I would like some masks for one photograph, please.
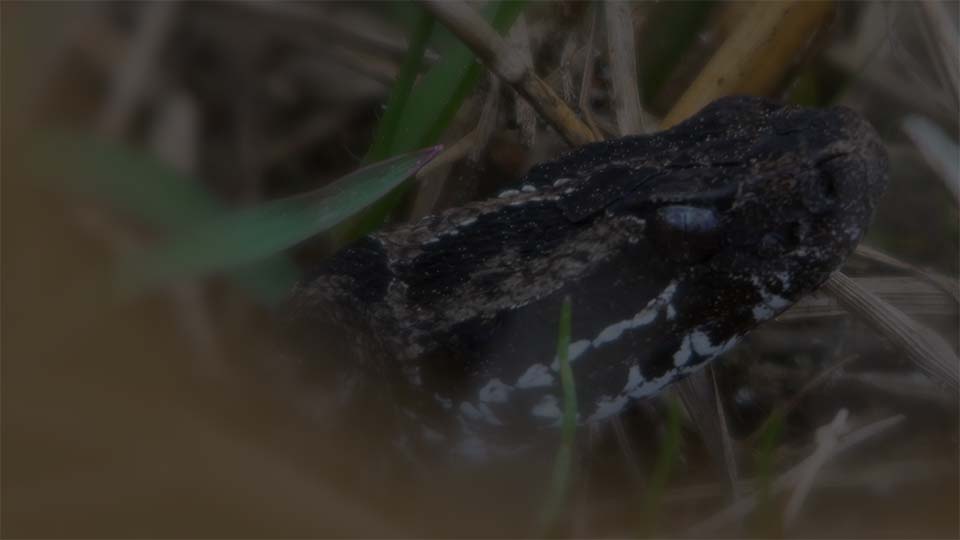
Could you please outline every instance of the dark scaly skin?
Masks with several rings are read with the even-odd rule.
[[[438,448],[477,458],[511,454],[536,440],[539,430],[559,426],[562,403],[554,351],[562,297],[572,297],[573,321],[570,352],[583,422],[601,421],[619,413],[634,400],[651,396],[733,347],[751,328],[772,318],[823,283],[841,265],[864,235],[887,181],[885,152],[871,126],[847,108],[811,109],[780,105],[763,99],[740,97],[719,99],[691,119],[665,132],[606,141],[577,148],[556,160],[535,166],[512,191],[366,237],[333,258],[295,289],[290,313],[302,333],[322,344],[312,349],[307,363],[337,358],[347,381],[390,380],[375,393],[401,418],[399,439],[405,447]]]

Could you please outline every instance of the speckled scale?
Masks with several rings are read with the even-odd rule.
[[[854,112],[838,108],[820,110],[786,106],[755,98],[728,98],[716,101],[693,118],[665,132],[586,145],[532,169],[516,189],[368,237],[337,255],[296,289],[289,313],[303,334],[314,332],[349,342],[346,365],[361,379],[384,379],[390,388],[389,402],[402,426],[394,437],[406,447],[480,459],[513,454],[534,444],[558,425],[562,403],[555,355],[556,331],[562,298],[573,300],[573,326],[569,353],[577,386],[581,423],[604,421],[727,352],[753,327],[774,317],[825,281],[863,237],[886,181],[886,156],[873,130]],[[310,350],[309,356],[323,357],[323,350]]]

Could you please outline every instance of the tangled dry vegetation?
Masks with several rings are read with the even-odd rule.
[[[4,155],[17,155],[34,125],[69,126],[136,146],[197,179],[224,204],[237,208],[322,186],[358,168],[383,129],[406,75],[415,94],[431,81],[434,94],[408,98],[426,108],[396,119],[394,139],[445,144],[445,150],[418,174],[412,189],[394,196],[393,220],[408,220],[490,194],[520,177],[530,165],[580,143],[671,126],[722,94],[749,93],[812,105],[843,104],[862,112],[877,128],[891,153],[891,186],[866,244],[824,289],[758,331],[721,363],[577,441],[568,496],[551,532],[571,536],[956,537],[958,529],[957,211],[960,194],[957,139],[960,68],[956,4],[787,2],[531,3],[518,9],[443,1],[400,4],[229,2],[71,4],[58,9],[4,5]],[[97,278],[116,254],[141,249],[158,235],[132,216],[118,216],[101,201],[33,191],[29,170],[6,163],[4,209],[5,535],[211,535],[527,535],[540,498],[514,498],[507,483],[482,482],[492,494],[434,492],[442,482],[426,471],[410,485],[344,490],[340,468],[377,466],[349,461],[352,448],[311,439],[309,424],[288,415],[281,400],[261,398],[261,388],[232,376],[237,364],[266,350],[270,336],[255,336],[264,318],[260,309],[219,278],[182,282],[134,304],[104,307],[108,291]],[[338,239],[329,236],[297,248],[293,260],[305,267],[328,255]],[[550,490],[550,474],[522,478]]]

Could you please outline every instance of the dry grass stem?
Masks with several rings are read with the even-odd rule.
[[[688,529],[687,534],[694,536],[705,536],[728,524],[738,521],[754,510],[761,499],[756,493],[742,498],[704,521]],[[897,415],[870,424],[847,434],[842,437],[832,446],[831,451],[826,460],[832,459],[863,442],[879,435],[900,423],[906,418],[902,415]],[[819,460],[824,458],[815,454],[792,468],[777,478],[771,483],[769,496],[773,496],[796,484],[800,481],[808,467],[807,461],[814,458]]]
[[[953,196],[952,201],[955,206],[960,206],[960,160],[960,146],[934,122],[923,116],[913,115],[907,115],[901,122],[901,127],[919,151],[923,159],[936,173],[943,184]]]
[[[421,169],[416,175],[418,183],[416,195],[407,217],[409,221],[414,221],[436,211],[436,206],[444,188],[446,179],[452,166],[458,161],[466,157],[477,144],[479,126],[451,146],[447,147],[435,158]]]
[[[515,108],[514,112],[521,136],[521,140],[525,146],[531,147],[535,144],[537,123],[537,115],[531,104],[525,100],[515,100]],[[521,13],[508,33],[508,44],[523,57],[526,64],[532,66],[533,60],[530,42],[530,38],[525,16]],[[495,124],[490,128],[496,128]],[[496,88],[499,90],[499,83]]]
[[[819,428],[816,432],[816,448],[814,452],[804,463],[800,478],[788,502],[784,512],[785,527],[792,525],[799,515],[800,511],[812,488],[818,473],[829,460],[836,450],[839,439],[849,431],[847,420],[849,415],[847,409],[841,409],[836,415],[833,421],[827,426]]]
[[[928,39],[932,58],[948,94],[953,97],[952,101],[955,113],[957,109],[957,98],[960,94],[960,31],[957,27],[956,19],[941,1],[925,0],[919,3],[926,25],[930,32],[922,32],[921,35]]]
[[[938,335],[914,321],[897,309],[857,284],[853,279],[838,272],[832,275],[825,286],[826,290],[837,298],[842,305],[889,339],[899,348],[904,351],[919,369],[944,386],[955,395],[960,389],[960,378],[957,373],[960,368],[960,361],[951,347]]]
[[[795,409],[801,404],[803,398],[810,392],[824,383],[842,369],[860,356],[852,355],[830,365],[804,384],[804,386],[798,391],[783,405],[779,409],[781,418],[785,418]],[[747,439],[750,441],[755,441],[763,433],[770,429],[771,423],[775,421],[775,415],[770,415]]]
[[[98,123],[101,131],[108,134],[117,135],[125,130],[146,92],[151,90],[151,78],[156,71],[155,64],[158,54],[170,35],[175,23],[177,11],[181,7],[178,1],[141,4],[140,26],[122,62],[116,69],[109,85],[110,90]]]
[[[862,288],[901,311],[912,316],[925,316],[956,317],[958,313],[958,306],[953,296],[943,291],[941,287],[916,278],[908,277],[859,277],[852,279]],[[785,321],[842,316],[849,314],[848,310],[834,297],[821,290],[802,299],[790,309],[778,317],[777,321]]]
[[[198,281],[180,283],[172,287],[170,299],[176,314],[176,322],[179,330],[191,348],[195,359],[194,366],[201,375],[209,377],[223,377],[226,372],[226,362],[214,314],[207,296],[207,289]],[[190,94],[176,92],[164,97],[159,107],[159,113],[151,131],[149,143],[155,153],[178,170],[192,175],[196,173],[198,156],[200,152],[200,137],[199,108]]]
[[[490,75],[490,86],[484,101],[474,133],[473,146],[469,153],[469,159],[473,161],[479,161],[497,127],[498,123],[500,108],[500,80],[496,77]]]
[[[580,87],[579,98],[578,104],[581,114],[597,140],[603,139],[603,133],[597,125],[594,119],[592,108],[590,103],[595,61],[595,37],[597,22],[599,15],[596,9],[595,4],[591,4],[590,9],[590,30],[584,50],[584,63]]]
[[[277,29],[286,34],[293,30],[299,29],[327,44],[334,43],[338,46],[365,52],[380,58],[388,58],[396,65],[403,61],[407,51],[407,44],[398,37],[384,35],[385,25],[374,24],[379,20],[373,16],[361,19],[345,17],[335,10],[327,9],[323,11],[316,9],[316,5],[304,5],[291,2],[264,2],[249,0],[238,0],[234,3],[258,16],[258,21],[268,21],[272,18],[276,19]],[[429,50],[424,53],[423,68],[431,65],[438,59],[437,54]],[[377,26],[377,32],[370,31],[371,26]]]
[[[640,101],[635,36],[634,32],[632,3],[621,0],[608,0],[604,5],[611,78],[613,109],[620,136],[646,133]]]
[[[856,248],[854,255],[869,261],[884,265],[902,271],[913,274],[934,285],[952,297],[960,305],[960,287],[956,279],[952,279],[937,273],[917,267],[872,247],[862,244]],[[922,294],[922,291],[913,291],[918,294]],[[909,288],[908,283],[902,286]]]
[[[719,428],[724,460],[726,465],[726,470],[734,500],[739,499],[741,495],[739,487],[739,480],[740,476],[737,458],[736,446],[730,433],[728,424],[727,415],[722,402],[721,395],[717,380],[716,371],[712,366],[707,368],[712,384],[713,395],[715,400]]]
[[[707,370],[703,370],[692,375],[675,385],[686,415],[696,427],[712,460],[717,467],[722,470],[731,482],[736,482],[738,475],[735,458],[731,464],[732,455],[728,454],[727,447],[729,441],[725,439],[725,428],[722,410],[718,410],[718,400],[714,393],[714,387]]]
[[[922,85],[916,85],[904,80],[893,70],[887,67],[871,67],[867,69],[857,58],[853,50],[847,47],[837,46],[826,52],[825,57],[827,61],[837,68],[858,79],[860,84],[874,92],[881,94],[905,108],[917,111],[927,116],[941,118],[952,121],[955,128],[957,121],[951,112],[949,116],[944,116],[948,108],[944,103],[943,99]]]
[[[954,464],[945,460],[931,462],[927,460],[911,460],[906,461],[882,463],[878,465],[853,469],[847,468],[824,469],[814,480],[814,486],[818,489],[840,489],[865,488],[878,493],[888,492],[897,486],[941,480],[944,476],[956,473]],[[679,488],[674,489],[664,494],[664,503],[686,503],[723,497],[727,491],[726,485],[721,483],[712,483]],[[738,484],[739,489],[746,491],[755,486],[760,479],[754,478],[742,479]]]
[[[465,3],[439,0],[427,0],[422,3],[430,12],[456,35],[495,73],[532,104],[544,119],[548,121],[569,144],[576,146],[595,141],[595,136],[553,89],[535,74],[531,65],[527,63],[522,54],[514,49],[476,12]]]
[[[811,37],[826,20],[833,10],[830,2],[793,0],[785,2],[757,2],[752,4],[748,12],[676,103],[662,122],[662,127],[670,127],[691,116],[717,98],[734,94],[768,95],[780,84],[786,71],[793,65],[799,51],[809,42]]]
[[[953,410],[955,403],[951,396],[939,391],[937,386],[925,375],[917,372],[901,373],[875,372],[859,372],[839,373],[836,379],[837,383],[853,382],[857,384],[869,386],[873,390],[880,391],[898,399],[902,398],[933,403],[937,406]]]

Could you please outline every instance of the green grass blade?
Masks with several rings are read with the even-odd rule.
[[[154,157],[124,144],[107,139],[78,133],[56,132],[43,135],[33,147],[35,153],[31,157],[50,184],[57,189],[105,202],[118,211],[151,227],[167,231],[187,228],[218,213],[223,208],[213,195],[206,191],[200,182],[180,173]]]
[[[371,154],[384,157],[392,156],[435,144],[449,125],[468,94],[475,86],[482,72],[482,68],[468,47],[457,41],[441,40],[451,45],[445,50],[441,50],[441,59],[424,75],[410,93],[402,107],[389,108],[377,131],[389,130],[390,146],[375,141]],[[350,222],[336,238],[336,245],[343,245],[380,227],[402,200],[403,189],[386,195],[381,201]],[[483,10],[484,17],[500,32],[506,32],[522,11],[525,3],[511,0],[488,3]],[[417,27],[411,42],[411,48],[421,36]],[[399,94],[402,83],[399,79],[391,95]],[[445,28],[434,26],[434,34],[445,33]],[[408,60],[414,55],[408,55]]]
[[[51,188],[105,203],[117,212],[132,218],[162,233],[176,234],[224,213],[224,206],[196,180],[180,173],[154,157],[117,142],[80,133],[53,132],[41,134],[31,145],[28,158],[33,168]],[[263,305],[274,305],[286,296],[299,274],[295,265],[285,257],[277,256],[232,275],[238,286]]]
[[[158,250],[138,257],[125,265],[125,281],[136,289],[239,267],[262,260],[318,234],[326,232],[375,202],[412,175],[439,152],[439,147],[433,147],[387,160],[361,169],[317,191],[266,203],[257,207],[234,212],[186,231]]]
[[[655,6],[650,17],[651,24],[647,24],[643,44],[638,53],[642,76],[640,83],[642,100],[648,105],[654,101],[662,87],[669,79],[675,68],[680,65],[684,55],[697,38],[717,3],[701,0],[678,2],[664,2]]]
[[[763,430],[759,435],[758,446],[755,456],[755,474],[757,481],[758,504],[748,521],[749,530],[756,532],[758,536],[771,538],[783,536],[782,515],[772,495],[772,486],[774,479],[774,469],[776,452],[781,440],[785,420],[783,410],[778,408],[773,411]]]
[[[540,527],[541,532],[545,533],[556,524],[566,501],[572,476],[573,458],[577,421],[578,408],[575,383],[568,356],[570,340],[572,312],[570,297],[565,297],[562,305],[557,340],[557,353],[563,399],[562,440],[555,459],[550,491],[542,512]]]
[[[658,519],[663,495],[673,469],[678,461],[680,453],[681,441],[681,412],[680,405],[675,399],[670,401],[669,407],[667,435],[661,447],[656,460],[652,476],[641,503],[640,514],[641,537],[653,535],[658,527]]]
[[[401,117],[399,134],[391,148],[392,155],[435,143],[443,133],[469,93],[477,83],[482,72],[482,68],[471,50],[464,44],[457,42],[447,50],[441,52],[441,59],[422,79],[411,95]],[[516,1],[490,2],[483,10],[483,15],[499,33],[503,33],[510,27],[522,11],[525,3]]]
[[[373,144],[365,160],[369,163],[383,160],[392,155],[392,148],[402,116],[422,62],[423,55],[434,25],[434,18],[422,8],[417,7],[417,17],[411,37],[409,47],[390,95],[385,112],[379,123]]]

